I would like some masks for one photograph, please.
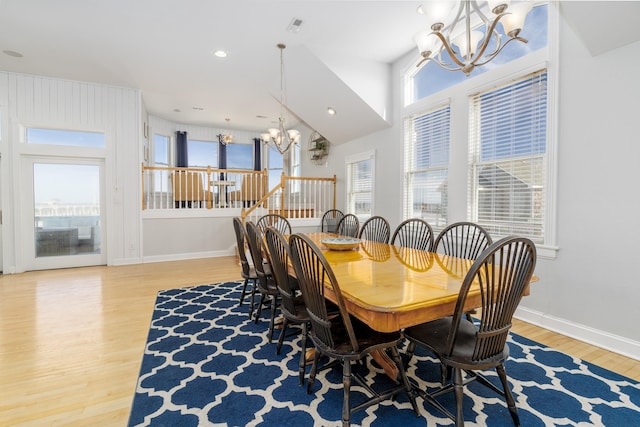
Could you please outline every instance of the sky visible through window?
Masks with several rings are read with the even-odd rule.
[[[218,167],[218,142],[194,140],[189,139],[187,143],[188,155],[188,167],[198,167],[205,168],[209,166],[216,168]]]
[[[104,133],[98,132],[80,131],[53,129],[33,128],[26,128],[26,142],[29,144],[54,145],[60,145],[82,147],[88,147],[105,148],[105,137]]]
[[[100,199],[100,185],[99,166],[89,165],[67,164],[35,163],[33,167],[34,185],[34,201],[36,206],[45,204],[64,205],[99,205]]]
[[[244,169],[253,170],[253,144],[230,144],[226,146],[227,168],[230,169]]]
[[[168,166],[169,164],[168,152],[169,146],[169,137],[164,135],[160,135],[156,134],[154,137],[154,164],[159,165]]]
[[[517,41],[512,41],[490,62],[473,70],[469,76],[459,71],[455,72],[445,70],[432,61],[428,61],[416,74],[413,79],[414,85],[414,101],[424,98],[480,74],[547,46],[548,42],[548,5],[544,4],[533,8],[528,14],[520,37],[527,39],[529,43],[524,43]],[[442,58],[445,62],[453,63],[447,53],[443,51]],[[487,48],[487,52],[491,52],[495,47],[493,40]],[[502,25],[498,24],[498,30],[502,32]],[[483,25],[481,31],[486,30]],[[503,37],[503,41],[507,38]]]

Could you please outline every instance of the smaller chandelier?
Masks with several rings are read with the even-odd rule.
[[[281,43],[276,46],[280,49],[280,116],[278,120],[278,128],[269,128],[267,132],[260,135],[265,144],[275,147],[282,155],[293,145],[298,143],[300,139],[300,133],[298,130],[292,129],[287,130],[285,124],[284,110],[285,96],[285,76],[283,55],[283,51],[287,46]]]
[[[424,15],[428,18],[428,29],[420,32],[414,38],[423,59],[416,66],[430,60],[449,71],[462,71],[468,76],[475,67],[485,65],[496,57],[508,43],[514,40],[527,43],[526,39],[519,37],[526,17],[532,6],[532,1],[512,2],[508,0],[487,0],[488,6],[493,16],[491,20],[482,12],[478,1],[472,0],[449,1],[445,0],[422,1],[417,12]],[[442,57],[443,49],[447,52],[453,63],[444,61]],[[502,23],[504,34],[500,34],[497,28],[498,21]],[[464,16],[465,26],[462,30],[457,25]],[[473,28],[483,25],[486,27],[484,33]],[[492,39],[496,41],[488,52],[487,50]],[[504,36],[509,37],[503,42]],[[474,14],[472,22],[472,8]],[[457,12],[455,7],[458,3]]]
[[[221,144],[225,145],[233,143],[234,139],[232,134],[228,131],[229,132],[225,134],[221,133],[217,135],[218,139]],[[229,129],[229,123],[230,119],[229,118],[225,118],[225,119],[227,123],[227,129]]]

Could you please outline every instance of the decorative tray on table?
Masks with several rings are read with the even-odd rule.
[[[336,238],[326,238],[321,240],[321,243],[329,249],[332,250],[351,250],[359,248],[360,242],[361,244],[361,239],[354,238],[348,237],[338,237]]]

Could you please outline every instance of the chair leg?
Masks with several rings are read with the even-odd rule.
[[[462,375],[462,370],[459,368],[454,368],[453,372],[454,380],[454,391],[456,402],[456,412],[455,427],[464,427],[463,404],[463,392],[464,387]]]
[[[251,297],[249,313],[249,319],[251,319],[253,315],[255,300],[256,282],[254,280],[253,283],[251,293]]]
[[[416,416],[420,416],[420,412],[417,405],[416,400],[415,394],[409,381],[406,375],[406,371],[405,370],[397,348],[395,346],[390,348],[393,359],[397,366],[401,377],[401,379],[407,393]]]
[[[266,294],[262,293],[261,294],[260,300],[259,302],[254,321],[257,325],[260,315],[261,315],[262,307],[264,303],[265,297],[266,299]]]
[[[317,371],[317,368],[320,355],[320,352],[316,349],[315,353],[314,354],[314,360],[311,369],[308,383],[307,388],[307,394],[311,394]]]
[[[351,363],[347,360],[343,360],[343,385],[344,391],[343,398],[342,421],[343,427],[346,427],[350,425],[350,416],[351,412],[350,407],[350,396],[351,374]]]
[[[301,325],[302,332],[301,343],[301,351],[299,369],[299,384],[301,387],[304,383],[304,378],[306,366],[306,351],[307,329],[307,323],[304,321]]]
[[[405,353],[405,362],[404,366],[405,370],[407,369],[411,359],[413,357],[416,345],[414,341],[409,341],[408,348],[407,346],[407,350]]]
[[[514,398],[510,389],[507,379],[506,372],[503,364],[499,364],[496,368],[498,374],[501,382],[503,386],[508,408],[512,418],[515,426],[520,427],[520,422],[518,413]]]
[[[271,343],[272,341],[273,334],[275,323],[275,315],[277,303],[277,296],[275,295],[271,295],[271,311],[270,320],[269,331],[268,342]]]
[[[285,318],[283,318],[282,328],[279,336],[277,345],[276,350],[276,354],[279,355],[283,344],[284,337],[286,333],[288,325],[288,320],[285,316]]]
[[[442,363],[440,364],[441,372],[441,384],[444,386],[448,381],[451,377],[452,372],[452,368],[449,366]]]
[[[247,279],[249,278],[245,279],[241,294],[240,298],[239,303],[238,305],[241,306],[245,297],[249,279]]]

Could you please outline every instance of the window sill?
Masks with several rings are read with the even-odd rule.
[[[561,249],[560,248],[556,246],[540,245],[536,245],[537,255],[538,258],[544,259],[555,260],[557,256],[557,252]]]

